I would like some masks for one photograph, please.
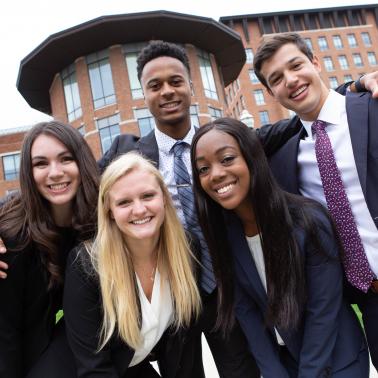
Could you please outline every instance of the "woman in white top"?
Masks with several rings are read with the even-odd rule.
[[[209,245],[217,278],[219,299],[218,324],[226,331],[232,322],[233,310],[246,336],[250,350],[256,358],[261,374],[265,378],[316,378],[320,377],[349,378],[368,378],[368,354],[363,334],[354,313],[342,297],[343,275],[339,257],[340,249],[335,237],[332,223],[325,209],[319,204],[311,200],[284,192],[277,185],[255,132],[239,121],[227,118],[220,118],[200,128],[192,143],[193,180],[200,222]]]
[[[64,310],[69,342],[75,356],[78,377],[159,377],[148,361],[157,358],[162,377],[203,377],[201,360],[197,361],[195,344],[198,334],[193,322],[200,312],[201,304],[193,270],[193,257],[183,229],[179,221],[160,173],[152,164],[136,153],[128,153],[112,163],[103,174],[100,186],[98,204],[98,233],[94,241],[78,247],[71,255],[67,266],[64,295]]]

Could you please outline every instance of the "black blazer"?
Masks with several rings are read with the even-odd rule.
[[[378,101],[372,98],[370,93],[347,93],[346,100],[346,110],[354,157],[361,186],[368,208],[377,228],[378,228],[378,197],[377,193],[378,183]],[[270,159],[271,168],[276,178],[283,189],[289,192],[299,194],[297,157],[300,139],[305,135],[304,129],[298,117],[296,115],[290,122],[291,127],[297,127],[299,131]]]
[[[39,252],[34,246],[18,252],[12,251],[12,247],[16,246],[18,241],[4,240],[9,252],[3,255],[2,259],[9,264],[7,280],[0,280],[0,298],[3,303],[0,307],[0,377],[20,378],[25,377],[27,373],[46,349],[52,340],[55,323],[56,312],[62,308],[62,289],[48,291],[48,274],[42,263]],[[71,230],[62,230],[65,236],[61,251],[63,268],[65,263],[65,256],[75,243],[75,236]]]
[[[113,160],[122,154],[126,153],[133,150],[137,151],[154,163],[159,167],[159,153],[154,131],[151,131],[149,134],[141,138],[130,134],[123,134],[116,137],[108,151],[104,155],[98,162],[99,166],[102,172],[110,163]],[[267,125],[256,130],[264,147],[265,153],[269,156],[277,150],[289,139],[298,132],[299,128],[297,125],[292,123],[287,120],[283,120],[273,125]]]
[[[92,268],[88,255],[82,246],[71,252],[67,265],[65,282],[63,306],[65,317],[67,337],[76,360],[77,372],[78,377],[90,377],[95,375],[103,378],[128,377],[128,368],[134,354],[133,350],[124,342],[115,335],[102,350],[96,353],[99,343],[99,332],[102,322],[102,307],[100,289],[97,277]],[[154,348],[153,353],[158,362],[161,375],[167,378],[204,378],[203,365],[194,361],[201,361],[201,348],[197,347],[201,331],[198,324],[194,323],[187,329],[180,329],[176,332],[171,328],[167,329],[159,342]]]

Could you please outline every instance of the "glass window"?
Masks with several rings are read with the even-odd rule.
[[[209,110],[209,113],[211,117],[212,122],[213,121],[218,118],[221,118],[222,116],[222,110],[214,107],[208,106]]]
[[[107,51],[102,51],[87,56],[87,61],[89,72],[92,94],[95,109],[111,104],[115,103],[116,101],[110,64]]]
[[[324,56],[323,61],[326,71],[334,71],[334,65],[331,57],[325,57]]]
[[[80,133],[80,134],[84,136],[86,132],[85,127],[85,125],[83,125],[77,128],[77,129]]]
[[[244,96],[242,94],[240,97],[240,101],[243,109],[246,109],[246,105]]]
[[[341,69],[347,69],[349,68],[349,64],[346,56],[345,55],[342,55],[338,56],[338,58],[339,64]]]
[[[268,111],[260,111],[259,114],[260,121],[260,125],[263,125],[268,124],[270,123],[269,116],[269,115]]]
[[[366,47],[370,47],[372,44],[372,42],[370,36],[368,32],[362,32],[361,34],[362,40],[363,42]]]
[[[260,83],[260,82],[257,76],[256,75],[255,71],[252,69],[250,69],[248,70],[249,76],[251,83],[256,84]]]
[[[254,54],[252,49],[251,48],[247,48],[245,49],[246,59],[246,63],[251,64],[253,63]]]
[[[348,43],[351,48],[357,47],[358,45],[357,46],[357,41],[354,33],[352,33],[347,35]]]
[[[349,82],[353,80],[352,77],[352,75],[348,74],[346,75],[344,75],[344,82]]]
[[[328,50],[329,46],[328,48],[328,43],[326,37],[322,36],[324,37],[318,37],[318,44],[321,51],[323,51]]]
[[[353,60],[356,67],[361,67],[363,66],[363,62],[360,54],[358,53],[354,53],[353,56]]]
[[[75,66],[76,65],[72,64],[70,66],[63,70],[61,74],[62,76],[62,80],[64,91],[66,106],[68,120],[69,122],[78,118],[82,116],[82,112],[78,85],[76,77]]]
[[[198,114],[198,105],[191,105],[190,107],[190,111],[191,125],[195,127],[200,127],[200,124]]]
[[[308,48],[312,51],[313,51],[313,47],[311,38],[305,38],[304,40]]]
[[[258,89],[253,92],[254,93],[254,97],[255,99],[256,105],[264,105],[265,103],[264,94],[262,89]]]
[[[336,49],[342,49],[343,47],[343,43],[341,37],[338,35],[334,35],[333,38],[333,42]]]
[[[329,84],[330,88],[334,89],[338,87],[338,81],[336,77],[329,77]]]
[[[198,56],[201,75],[202,80],[206,97],[214,99],[218,99],[216,87],[214,78],[209,54],[206,52],[198,49]]]
[[[105,153],[110,147],[112,143],[116,136],[120,135],[120,129],[119,124],[120,120],[118,114],[112,116],[104,118],[97,120],[97,127],[99,131],[102,149],[102,152]]]
[[[139,129],[141,137],[146,135],[150,133],[155,127],[155,121],[153,117],[148,108],[143,108],[141,109],[135,109],[134,111],[134,115],[138,122]]]
[[[132,97],[134,99],[143,98],[143,93],[142,88],[137,75],[137,60],[138,52],[134,52],[130,53],[127,53],[125,56],[129,79]]]
[[[20,155],[19,153],[16,154],[6,155],[2,158],[3,162],[4,180],[7,181],[17,180],[19,175]]]
[[[368,52],[368,59],[370,66],[375,66],[377,65],[377,61],[376,56],[374,52]]]

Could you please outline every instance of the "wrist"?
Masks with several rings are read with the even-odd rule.
[[[354,87],[356,92],[366,92],[366,89],[364,85],[363,79],[365,75],[362,75],[361,77],[354,82]]]

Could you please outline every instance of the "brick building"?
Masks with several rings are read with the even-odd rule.
[[[186,49],[190,61],[193,90],[191,113],[193,124],[199,125],[222,115],[230,115],[239,119],[244,109],[253,115],[255,127],[290,116],[289,112],[274,101],[255,77],[252,66],[253,54],[263,36],[279,32],[294,31],[300,33],[323,63],[322,78],[332,87],[356,78],[362,74],[378,69],[375,48],[378,44],[378,5],[367,5],[271,13],[221,17],[219,22],[207,18],[162,11],[100,17],[50,36],[21,61],[17,87],[30,106],[71,124],[83,133],[97,158],[108,148],[116,135],[127,132],[145,136],[153,127],[153,119],[144,103],[143,96],[136,74],[136,55],[150,39],[161,39],[179,43]],[[23,132],[12,131],[0,133],[0,196],[17,186],[16,182],[18,158]]]

